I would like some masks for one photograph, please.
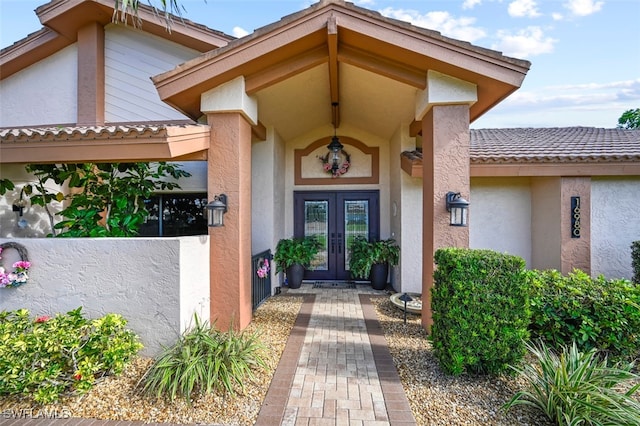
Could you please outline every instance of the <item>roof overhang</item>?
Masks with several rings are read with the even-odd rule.
[[[433,70],[477,85],[478,100],[470,109],[471,122],[476,119],[514,91],[519,88],[530,66],[530,62],[506,57],[500,53],[448,38],[437,32],[423,29],[338,0],[320,2],[302,11],[284,18],[279,22],[262,28],[250,35],[185,63],[170,71],[153,78],[161,99],[194,119],[201,116],[199,95],[239,76],[245,77],[247,94],[251,95],[322,64],[328,64],[330,102],[326,105],[327,109],[340,98],[339,64],[346,64],[378,74],[420,90],[425,89],[428,70]],[[346,106],[340,103],[341,110]]]
[[[37,8],[36,12],[44,28],[0,51],[0,80],[5,78],[76,42],[79,29],[95,21],[104,26],[113,22],[115,0],[54,0]],[[167,22],[161,12],[141,3],[138,10],[139,21],[134,23],[130,18],[127,23],[118,23],[122,25],[137,26],[147,32],[190,48],[200,52],[205,52],[225,45],[236,38],[169,14],[171,21],[171,31],[167,31]]]
[[[66,127],[23,129],[0,129],[0,163],[70,163],[93,162],[121,162],[187,160],[206,160],[206,152],[209,148],[210,128],[205,125],[136,125],[128,124],[90,127]]]

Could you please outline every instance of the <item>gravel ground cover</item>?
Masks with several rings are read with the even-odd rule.
[[[92,391],[82,396],[65,397],[59,404],[43,407],[49,410],[65,411],[75,417],[189,424],[253,425],[302,303],[302,298],[293,296],[277,296],[269,299],[257,310],[249,331],[258,330],[262,332],[262,341],[267,349],[264,355],[268,365],[266,370],[256,372],[255,380],[247,383],[243,393],[239,388],[236,396],[216,394],[196,399],[191,406],[182,401],[170,402],[142,396],[136,390],[136,384],[152,362],[150,358],[137,357],[120,377],[109,377],[99,382]],[[386,298],[372,297],[375,308],[417,424],[422,426],[431,425],[526,425],[546,426],[551,424],[546,418],[530,408],[519,406],[506,413],[500,409],[525,383],[516,377],[448,376],[440,369],[418,315],[408,315],[404,325],[402,312]],[[36,408],[35,404],[24,398],[3,398],[0,402],[0,412]]]
[[[249,332],[256,330],[261,331],[261,340],[266,349],[263,355],[269,368],[262,371],[256,371],[254,380],[246,382],[244,392],[239,387],[235,396],[218,393],[200,398],[192,402],[191,406],[183,401],[170,402],[140,395],[136,390],[136,384],[152,362],[151,358],[137,357],[121,376],[104,378],[86,395],[66,397],[57,404],[44,407],[48,410],[69,413],[73,417],[91,418],[113,420],[132,420],[148,422],[162,422],[184,424],[196,423],[207,424],[250,425],[254,424],[273,375],[302,303],[302,297],[278,296],[270,298],[256,310],[254,319],[248,328]],[[3,398],[0,402],[0,413],[6,411],[37,408],[28,398]]]

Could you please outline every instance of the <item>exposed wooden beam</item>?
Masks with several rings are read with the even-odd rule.
[[[370,71],[423,90],[426,86],[426,71],[422,71],[416,68],[412,68],[402,64],[374,56],[361,50],[342,45],[339,52],[338,57],[339,61],[345,63]]]
[[[252,133],[252,134],[257,140],[262,141],[266,140],[267,135],[267,131],[265,126],[262,123],[258,122],[257,124],[251,127]]]
[[[414,120],[410,125],[409,128],[409,134],[411,137],[415,137],[422,134],[422,123],[423,122]]]
[[[261,70],[257,73],[245,76],[245,87],[247,95],[251,95],[261,90],[272,85],[285,80],[293,76],[308,70],[318,65],[327,61],[327,53],[325,46],[321,46],[301,54]]]
[[[334,127],[338,128],[340,124],[339,101],[339,86],[338,63],[338,27],[335,15],[331,15],[328,19],[327,24],[327,39],[329,59],[329,74],[330,96],[332,108],[332,119]]]

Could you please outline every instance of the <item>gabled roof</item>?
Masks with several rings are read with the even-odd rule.
[[[112,22],[115,0],[54,0],[39,7],[35,11],[44,28],[31,34],[0,51],[0,79],[5,78],[74,43],[79,29],[91,22],[97,22],[104,26]],[[167,31],[166,22],[162,14],[147,5],[140,3],[139,8],[140,28],[147,32],[201,52],[205,52],[225,45],[236,38],[176,16],[168,15],[172,22],[171,31]],[[133,22],[127,24],[133,27]]]
[[[346,64],[363,69],[421,90],[426,87],[427,71],[432,70],[476,84],[478,89],[478,101],[471,108],[472,122],[520,86],[530,66],[530,62],[507,57],[498,52],[445,37],[438,33],[385,17],[377,13],[340,0],[323,0],[301,11],[288,16],[224,47],[207,53],[153,78],[162,100],[196,120],[200,115],[200,94],[240,76],[245,77],[247,94],[252,95],[322,64],[328,64],[329,83],[327,89],[330,95],[323,108],[330,109],[333,102],[340,102],[340,109],[345,109],[339,93],[344,85],[339,82],[339,64]]]
[[[470,161],[472,177],[499,175],[503,176],[560,175],[640,175],[640,129],[608,129],[589,127],[568,127],[562,128],[470,129]],[[413,177],[422,177],[422,151],[404,151],[401,157],[402,169]],[[480,169],[490,169],[490,173],[481,172]],[[556,166],[554,171],[549,170],[547,166]],[[562,168],[563,172],[559,173],[557,168]],[[597,168],[587,167],[595,164]],[[499,168],[504,171],[496,173]]]

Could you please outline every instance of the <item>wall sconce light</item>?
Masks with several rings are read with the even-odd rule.
[[[467,211],[469,206],[469,202],[463,198],[462,198],[460,193],[448,192],[446,195],[446,208],[450,213],[450,226],[467,226]]]
[[[12,211],[18,213],[19,218],[17,224],[20,229],[24,229],[28,226],[28,222],[23,216],[24,210],[27,204],[24,198],[24,186],[20,192],[20,196],[19,200],[15,201],[12,207]]]
[[[223,218],[228,209],[227,208],[227,197],[225,194],[215,195],[213,201],[207,204],[205,208],[207,217],[207,222],[209,227],[219,227],[224,226]]]

